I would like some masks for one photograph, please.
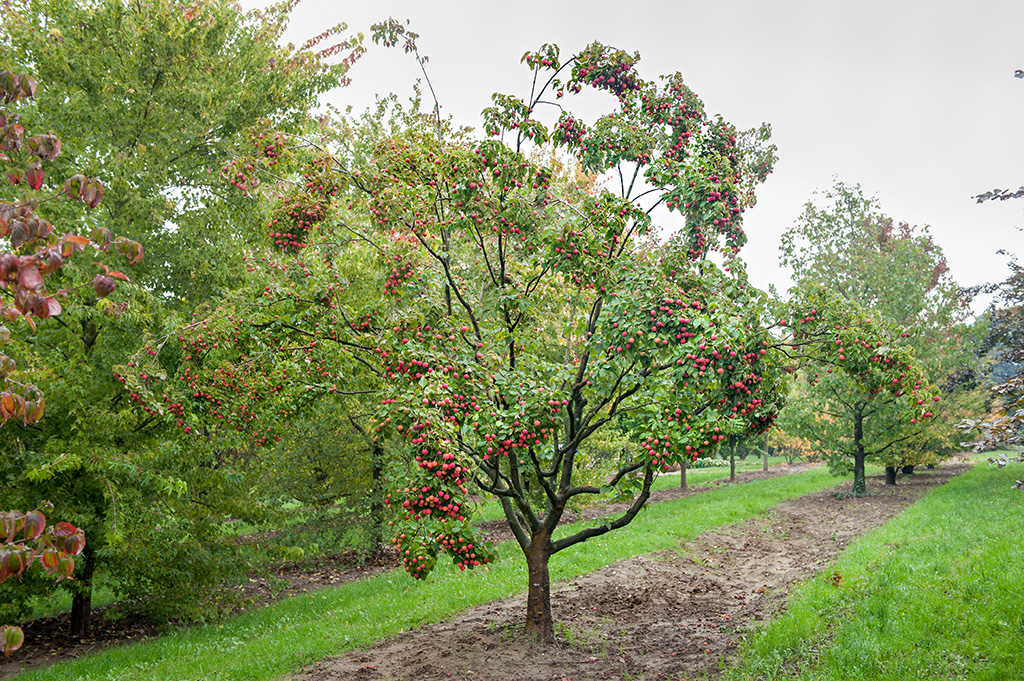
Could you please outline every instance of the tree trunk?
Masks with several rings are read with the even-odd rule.
[[[544,529],[535,534],[525,551],[528,567],[529,587],[527,604],[526,635],[541,642],[549,643],[554,641],[553,624],[550,602],[549,560],[553,546],[550,540],[550,535]]]
[[[896,467],[890,466],[885,466],[885,485],[896,485],[896,477],[897,471]]]
[[[82,556],[82,563],[80,571],[76,570],[74,576],[73,595],[71,617],[71,635],[77,637],[87,636],[90,632],[92,580],[95,562],[93,551],[83,551]]]
[[[680,489],[687,490],[687,471],[688,459],[684,457],[681,462],[680,471],[681,478],[680,483]]]
[[[729,458],[730,466],[730,482],[735,482],[735,455],[736,447],[735,436],[732,436],[730,440],[730,454]]]
[[[926,464],[926,468],[930,470],[936,468],[936,465],[932,463],[928,463],[930,464]]]
[[[866,455],[863,446],[863,422],[864,418],[862,406],[858,405],[854,412],[854,477],[853,492],[854,496],[864,496],[866,492],[865,463]]]
[[[902,471],[904,475],[912,475],[914,472],[914,465],[908,465],[902,467]]]
[[[864,496],[866,492],[865,463],[866,454],[862,451],[854,453],[854,473],[853,494],[856,496]]]

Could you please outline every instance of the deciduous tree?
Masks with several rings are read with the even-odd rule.
[[[86,305],[40,332],[35,341],[19,347],[18,365],[32,369],[32,382],[48,393],[48,419],[33,428],[7,428],[2,435],[9,459],[3,463],[23,504],[31,506],[43,494],[53,497],[60,514],[85,528],[90,539],[75,588],[73,631],[83,634],[88,625],[90,575],[101,560],[127,571],[114,577],[116,588],[139,597],[178,591],[178,598],[143,598],[143,603],[183,604],[218,574],[205,551],[216,548],[217,519],[245,506],[225,498],[238,489],[227,464],[237,460],[196,439],[178,440],[181,429],[133,403],[112,369],[128,361],[142,338],[181,326],[179,314],[236,286],[243,268],[241,243],[263,233],[266,216],[222,185],[217,172],[247,129],[262,117],[287,130],[304,119],[319,93],[342,82],[348,67],[360,52],[358,38],[342,38],[337,27],[297,48],[280,44],[293,2],[245,14],[234,3],[211,0],[185,6],[161,0],[127,3],[114,0],[83,4],[58,0],[25,0],[0,6],[0,59],[32,70],[49,84],[24,120],[61,136],[63,155],[55,161],[104,178],[105,201],[92,219],[54,207],[61,219],[84,225],[100,224],[153,247],[121,300]],[[180,563],[173,565],[155,559],[165,546],[178,547]],[[47,486],[76,491],[56,496]],[[181,358],[165,355],[172,369]],[[75,371],[55,372],[57,366],[72,366]],[[159,520],[157,509],[173,520]]]
[[[925,229],[895,223],[881,213],[876,200],[865,197],[859,185],[839,183],[824,195],[824,206],[809,202],[795,225],[783,235],[781,262],[792,269],[798,290],[805,287],[823,287],[867,311],[880,330],[887,329],[894,341],[868,339],[856,336],[837,339],[847,355],[867,352],[875,362],[886,362],[903,347],[912,348],[930,383],[947,384],[951,376],[971,360],[966,299],[960,287],[950,278],[944,254]],[[864,460],[875,456],[889,468],[887,482],[894,483],[896,467],[918,463],[925,442],[931,450],[956,441],[950,419],[929,419],[925,427],[908,417],[898,394],[880,390],[876,382],[846,371],[837,372],[829,363],[813,363],[809,369],[809,389],[800,391],[785,419],[788,430],[816,441],[841,466],[844,459],[853,458],[855,494],[864,494]],[[966,386],[958,385],[946,393],[950,405]],[[936,403],[925,410],[928,417],[940,408]]]

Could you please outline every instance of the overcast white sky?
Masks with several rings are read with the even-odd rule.
[[[966,286],[1005,278],[1007,258],[996,253],[1001,248],[1024,256],[1024,200],[978,204],[970,197],[995,187],[1016,189],[1024,183],[1024,81],[1013,78],[1015,68],[1024,68],[1024,1],[874,0],[843,1],[681,0],[467,2],[462,0],[385,0],[356,3],[304,0],[294,12],[290,36],[296,44],[340,21],[367,35],[368,54],[351,70],[352,85],[331,95],[333,104],[364,109],[377,93],[409,94],[419,69],[398,49],[386,50],[369,42],[369,25],[388,17],[412,22],[444,112],[460,123],[476,127],[493,91],[527,96],[530,74],[519,62],[523,53],[549,41],[560,45],[564,56],[595,40],[641,54],[640,74],[647,79],[679,70],[712,114],[719,112],[742,129],[769,121],[780,153],[775,172],[759,190],[759,202],[745,217],[750,242],[744,252],[755,285],[788,287],[788,275],[777,266],[779,235],[795,220],[814,191],[827,189],[836,178],[861,184],[893,219],[928,226],[946,253],[955,279]]]

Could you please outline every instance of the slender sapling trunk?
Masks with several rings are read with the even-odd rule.
[[[729,457],[730,469],[730,482],[735,482],[735,453],[736,449],[735,436],[733,436],[730,441],[730,453]]]

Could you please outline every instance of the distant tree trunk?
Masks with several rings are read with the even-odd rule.
[[[863,422],[864,418],[863,409],[863,405],[857,405],[854,411],[854,475],[853,492],[854,496],[864,496],[866,492],[865,460],[867,455],[863,446]]]
[[[730,436],[730,453],[729,457],[730,467],[730,482],[735,482],[735,463],[736,441],[736,436]]]
[[[896,477],[897,471],[896,467],[892,466],[885,466],[885,485],[896,485]]]
[[[371,550],[377,550],[383,543],[383,531],[385,520],[383,497],[383,487],[382,483],[384,454],[383,449],[379,443],[373,442],[371,452],[371,470],[372,482],[370,516],[370,538]]]
[[[687,490],[687,473],[688,459],[685,457],[682,458],[680,469],[680,473],[681,477],[680,482],[680,489]]]
[[[549,561],[553,547],[549,533],[543,529],[534,535],[531,542],[524,551],[527,560],[529,585],[527,605],[527,614],[525,631],[527,636],[546,643],[554,642],[553,623],[550,602],[550,590]]]
[[[94,552],[87,549],[82,554],[82,563],[80,571],[76,570],[74,575],[75,583],[73,587],[73,593],[71,617],[71,635],[78,637],[86,636],[90,633],[91,625],[91,603],[92,581],[95,565]]]
[[[902,471],[904,475],[910,475],[914,474],[914,465],[907,465],[902,467]]]
[[[930,470],[936,468],[936,464],[932,463],[928,463],[930,464],[926,464],[926,468]]]
[[[768,471],[769,446],[768,443],[768,433],[765,433],[764,446],[763,467],[763,471]]]
[[[854,473],[853,494],[856,496],[864,496],[866,492],[865,461],[866,455],[864,452],[854,452]]]

